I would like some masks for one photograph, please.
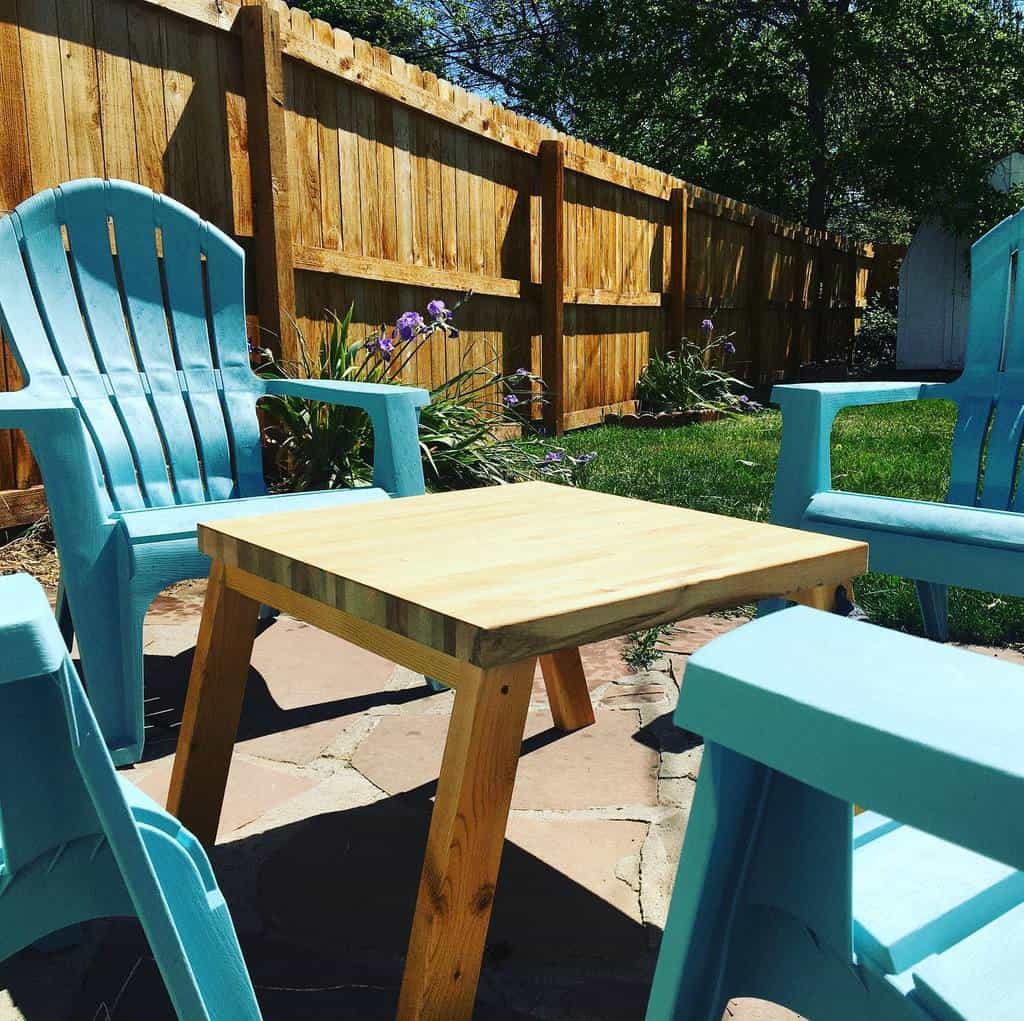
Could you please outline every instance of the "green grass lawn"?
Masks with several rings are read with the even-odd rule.
[[[759,415],[682,428],[633,430],[610,426],[568,433],[560,442],[572,455],[594,450],[599,454],[584,485],[602,491],[757,520],[768,520],[781,428],[781,415],[772,409]],[[860,492],[941,501],[947,487],[950,463],[950,441],[956,413],[952,404],[931,402],[846,410],[837,419],[833,436],[833,479],[835,487]],[[951,592],[951,633],[954,640],[982,644],[1016,645],[1024,642],[1024,601],[966,590]],[[913,585],[909,581],[873,573],[857,582],[856,601],[879,623],[920,634],[921,623]]]

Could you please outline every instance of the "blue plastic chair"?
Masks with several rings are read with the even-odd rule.
[[[42,588],[26,574],[0,578],[0,870],[0,960],[48,935],[90,919],[117,916],[138,916],[179,1018],[184,1021],[259,1021],[261,1016],[226,905],[201,846],[190,833],[134,786],[119,779]]]
[[[711,643],[692,657],[687,666],[675,722],[704,736],[705,750],[647,1013],[648,1021],[719,1021],[730,997],[753,997],[781,1004],[814,1021],[1017,1021],[1024,1016],[1024,873],[1024,745],[1019,734],[1024,705],[1024,670],[1019,666],[801,607],[765,616]],[[852,803],[873,809],[853,820]]]
[[[176,581],[206,576],[210,562],[197,549],[196,523],[230,517],[315,508],[422,493],[423,477],[418,444],[418,411],[429,399],[423,389],[329,381],[264,380],[251,372],[244,320],[243,253],[239,245],[179,203],[134,184],[92,179],[73,182],[33,196],[0,222],[0,320],[27,382],[23,390],[0,396],[0,428],[24,429],[45,483],[62,571],[58,615],[69,643],[73,619],[90,698],[116,764],[132,763],[141,757],[144,737],[142,627],[147,607],[161,590]],[[288,394],[361,408],[369,414],[374,432],[374,488],[266,496],[255,402],[267,394]]]
[[[927,635],[944,641],[948,634],[947,587],[953,585],[1024,597],[1024,487],[1018,468],[1024,420],[1024,252],[1024,214],[1023,210],[998,225],[974,244],[971,256],[971,290],[964,372],[950,384],[892,383],[849,383],[776,386],[771,397],[782,409],[784,426],[771,518],[780,524],[864,540],[871,544],[871,569],[916,580]],[[865,495],[832,489],[829,437],[835,416],[842,408],[919,399],[946,399],[959,405],[953,444],[951,478],[946,504]]]

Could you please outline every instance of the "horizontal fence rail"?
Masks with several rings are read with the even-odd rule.
[[[439,295],[450,303],[467,290],[475,295],[461,311],[459,338],[423,346],[405,372],[409,381],[435,387],[462,367],[493,363],[507,372],[526,365],[545,378],[551,393],[542,413],[552,433],[598,422],[606,411],[632,409],[637,377],[651,353],[699,335],[702,319],[713,317],[718,333],[734,333],[736,374],[758,383],[793,375],[801,363],[849,346],[867,291],[874,251],[833,233],[807,229],[594,147],[510,112],[276,0],[33,0],[0,0],[0,153],[0,210],[7,211],[40,189],[83,176],[123,177],[176,197],[235,237],[246,248],[250,333],[288,360],[323,338],[328,311],[355,307],[354,328],[363,332]],[[37,471],[21,434],[0,432],[0,491],[0,523],[1,528],[36,515],[43,504]],[[0,389],[21,386],[17,365],[5,347],[0,364]]]

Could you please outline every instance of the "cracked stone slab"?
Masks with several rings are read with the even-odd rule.
[[[688,811],[675,810],[652,822],[648,829],[641,853],[639,865],[639,875],[642,912],[646,922],[659,929],[663,929],[668,912],[668,907],[675,881],[679,857],[688,816]]]
[[[531,813],[513,812],[510,817],[506,840],[596,896],[638,923],[642,921],[639,900],[639,854],[647,833],[648,825],[642,822],[595,819],[589,820],[575,819],[567,820],[538,817]],[[498,887],[505,886],[507,878],[503,868]],[[543,910],[542,917],[546,918],[551,912]]]
[[[516,809],[575,809],[604,806],[649,805],[657,804],[657,752],[634,738],[639,727],[636,713],[598,710],[596,724],[567,735],[555,730],[545,709],[529,712],[523,753],[519,765],[512,805]],[[433,784],[438,776],[448,724],[447,716],[428,715],[413,717],[383,717],[353,755],[352,764],[387,793],[396,794]]]
[[[602,708],[613,709],[638,709],[642,706],[653,705],[668,705],[668,693],[662,676],[648,673],[618,680],[606,688],[601,695],[599,703]],[[672,695],[676,693],[672,685]]]
[[[260,817],[265,813],[315,786],[315,780],[294,770],[286,770],[236,755],[232,760],[225,793],[224,805],[218,830],[218,840]],[[172,760],[168,757],[136,779],[131,770],[121,775],[134,782],[159,805],[165,805],[170,784]]]

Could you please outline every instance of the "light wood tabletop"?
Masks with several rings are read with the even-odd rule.
[[[207,844],[215,838],[261,602],[277,608],[455,688],[456,694],[435,801],[399,1007],[399,1017],[455,1021],[471,1017],[534,671],[540,659],[555,725],[568,732],[595,721],[578,646],[765,597],[780,596],[828,609],[838,588],[867,569],[867,546],[860,542],[539,482],[204,524],[198,542],[213,562],[167,807]]]

